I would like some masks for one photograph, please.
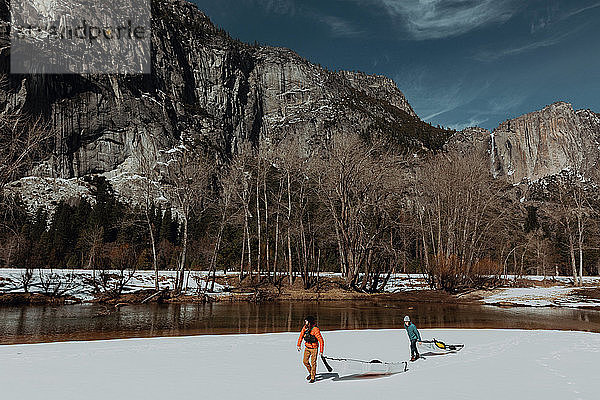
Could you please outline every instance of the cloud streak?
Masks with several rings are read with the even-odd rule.
[[[600,7],[600,2],[576,10],[574,10],[564,15],[561,19],[564,20],[580,14],[586,11],[588,11]]]
[[[329,15],[325,15],[309,6],[293,0],[243,0],[248,4],[260,8],[269,14],[294,17],[298,15],[303,15],[311,18],[324,24],[329,28],[332,37],[344,38],[357,37],[365,32],[358,28],[346,19],[337,16]]]
[[[297,7],[294,0],[244,0],[250,4],[254,4],[263,9],[267,12],[278,15],[295,15],[297,11]]]
[[[541,13],[542,15],[533,20],[530,25],[530,30],[531,34],[535,34],[539,31],[545,30],[557,24],[565,21],[573,17],[575,17],[585,13],[585,12],[600,8],[600,1],[583,7],[575,8],[566,10],[561,8],[558,3],[553,4],[544,10],[540,9],[536,10],[536,13]]]
[[[486,80],[480,80],[474,81],[466,71],[460,73],[449,79],[439,80],[435,78],[434,70],[422,65],[414,65],[396,73],[395,80],[401,89],[407,96],[416,111],[424,121],[432,123],[440,122],[444,120],[448,121],[447,118],[439,118],[460,108],[482,97],[485,92],[490,88],[491,83]],[[468,121],[461,126],[469,126]],[[480,118],[479,123],[486,122]]]
[[[476,54],[473,58],[478,61],[485,62],[493,62],[505,57],[509,57],[542,48],[550,47],[558,44],[566,40],[570,36],[584,29],[589,24],[584,24],[570,31],[560,35],[556,35],[545,39],[532,42],[524,45],[506,48],[504,49],[497,49],[493,51],[483,51]]]
[[[491,24],[503,23],[510,19],[518,9],[514,0],[353,0],[359,3],[376,5],[384,9],[391,17],[400,19],[411,37],[416,40],[438,39],[456,36],[466,33],[474,29]]]
[[[329,28],[333,37],[355,37],[359,36],[364,33],[364,32],[356,27],[352,24],[346,20],[335,16],[321,16],[317,18],[323,23],[326,24]]]

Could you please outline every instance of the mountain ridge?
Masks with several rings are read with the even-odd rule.
[[[0,89],[0,101],[5,112],[10,104],[18,105],[20,109],[44,115],[56,132],[54,152],[45,163],[34,170],[32,174],[49,177],[70,178],[112,171],[147,145],[151,136],[156,139],[160,148],[171,148],[183,134],[193,134],[207,142],[227,159],[244,141],[276,143],[291,135],[299,137],[306,150],[339,131],[353,131],[362,133],[395,135],[408,145],[418,146],[420,132],[412,132],[413,125],[426,132],[431,127],[419,119],[399,88],[388,78],[353,72],[332,72],[311,63],[289,49],[266,46],[254,46],[231,39],[229,35],[215,26],[195,5],[182,0],[153,0],[152,74],[139,76],[11,76],[7,87]],[[8,55],[5,50],[2,54],[2,72],[8,75]],[[444,130],[431,128],[437,134],[445,135]],[[440,146],[435,142],[424,147]],[[403,124],[411,127],[402,132]],[[427,141],[431,135],[420,135]]]
[[[420,119],[398,86],[388,77],[349,71],[331,71],[314,64],[287,48],[247,44],[231,38],[229,34],[212,23],[209,17],[193,4],[183,0],[153,0],[152,74],[136,76],[12,76],[8,75],[8,51],[5,45],[0,53],[0,72],[8,76],[7,83],[0,87],[0,109],[2,113],[16,111],[37,113],[50,121],[54,132],[53,149],[42,162],[32,168],[29,175],[41,178],[37,191],[41,192],[46,178],[77,181],[88,175],[103,174],[119,186],[118,176],[137,173],[135,162],[142,152],[154,145],[160,149],[174,148],[184,135],[192,136],[213,148],[225,161],[246,142],[256,146],[272,146],[291,137],[297,139],[299,153],[306,155],[337,133],[355,132],[363,137],[380,136],[401,147],[428,153],[459,145],[463,152],[475,151],[488,153],[493,174],[515,183],[557,173],[570,164],[598,158],[597,143],[600,137],[600,116],[589,110],[574,110],[568,102],[557,102],[542,109],[505,121],[492,131],[470,127],[458,133],[431,126]],[[1,0],[0,16],[7,17],[8,1]],[[574,161],[568,158],[580,148],[586,150]],[[557,133],[572,135],[566,140],[559,139]],[[2,44],[9,39],[0,37]]]

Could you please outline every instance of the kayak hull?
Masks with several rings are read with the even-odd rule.
[[[373,377],[391,375],[407,371],[407,362],[382,362],[377,360],[367,361],[348,359],[343,359],[327,358],[327,361],[333,369],[333,371],[337,373],[341,376],[368,377]]]

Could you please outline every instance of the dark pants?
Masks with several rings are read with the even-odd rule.
[[[418,358],[419,356],[419,354],[417,348],[417,339],[409,341],[411,342],[411,358]]]

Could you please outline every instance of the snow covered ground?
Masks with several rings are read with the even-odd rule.
[[[565,284],[572,284],[573,280],[573,276],[546,276],[546,277],[539,275],[529,275],[523,278],[530,281],[538,282],[545,280],[558,283]],[[600,276],[583,276],[583,285],[597,284],[595,285],[600,284]],[[509,280],[514,280],[516,276],[512,275],[508,275],[507,278]]]
[[[488,294],[484,293],[484,304],[508,304],[541,307],[551,306],[560,307],[600,307],[600,299],[589,299],[578,295],[574,292],[575,288],[569,285],[572,277],[553,277],[551,282],[556,286],[542,285],[543,276],[529,276],[522,280],[532,287],[498,289]],[[52,292],[55,286],[60,285],[61,294],[70,295],[85,301],[93,300],[93,286],[91,285],[92,271],[80,269],[70,270],[39,270],[35,269],[29,291],[41,293],[48,291]],[[429,289],[425,276],[418,274],[393,274],[385,287],[385,292],[392,293],[423,290]],[[23,292],[23,286],[21,277],[24,271],[20,269],[0,269],[0,293]],[[135,271],[125,287],[123,293],[133,292],[142,289],[154,289],[154,271]],[[208,275],[207,271],[191,271],[186,274],[186,295],[196,295],[199,291],[198,283],[202,292],[205,287],[205,281]],[[174,287],[176,271],[160,271],[160,288],[166,289]],[[584,277],[584,287],[597,288],[600,283],[600,277]],[[216,283],[211,296],[217,296],[228,293],[230,288]],[[331,273],[322,273],[320,277],[341,278],[341,274]],[[111,284],[115,282],[115,278],[119,275],[119,271],[106,271],[114,277]],[[229,272],[228,276],[237,276],[237,272]],[[216,276],[223,277],[223,272],[219,271]],[[514,281],[514,276],[509,276],[508,281]],[[42,284],[45,279],[46,287]]]
[[[576,332],[499,330],[421,330],[424,338],[436,338],[451,343],[463,343],[467,346],[457,354],[434,356],[410,364],[407,372],[376,379],[342,379],[333,373],[328,373],[320,362],[316,384],[308,384],[305,379],[306,373],[295,347],[298,334],[232,335],[58,343],[35,345],[0,346],[0,386],[3,398],[27,400],[47,399],[51,400],[210,399],[399,399],[403,398],[420,399],[597,399],[600,392],[600,381],[597,376],[600,353],[600,334]],[[408,340],[403,330],[324,332],[326,355],[390,361],[405,361],[409,354]]]
[[[93,287],[90,283],[92,278],[92,271],[79,269],[69,270],[53,270],[45,269],[41,270],[35,269],[33,273],[33,278],[29,288],[31,293],[44,293],[45,289],[42,281],[47,280],[50,291],[60,284],[60,292],[80,299],[84,301],[93,300]],[[21,279],[24,269],[0,269],[0,293],[23,292],[23,285]],[[143,289],[154,289],[154,271],[135,271],[125,286],[123,293],[128,293]],[[200,289],[204,290],[204,283],[208,273],[200,271],[193,271],[186,274],[186,294],[193,295],[198,294],[198,283],[202,284]],[[176,271],[160,271],[159,280],[159,288],[164,289],[174,288]],[[107,274],[113,276],[108,285],[109,287],[115,284],[120,271],[106,271]],[[217,295],[227,290],[225,286],[216,283],[212,294]],[[101,271],[96,271],[97,278]],[[126,270],[125,275],[129,274]]]
[[[33,293],[44,293],[45,289],[42,280],[53,281],[48,285],[51,292],[56,285],[61,285],[60,292],[78,298],[84,301],[93,300],[93,286],[91,285],[92,271],[82,269],[64,270],[34,269],[29,291]],[[425,278],[419,274],[396,274],[391,277],[385,289],[386,292],[420,290],[428,288]],[[23,292],[23,286],[21,277],[25,270],[21,269],[0,269],[0,293]],[[154,271],[135,271],[127,283],[123,293],[133,292],[142,289],[154,289]],[[208,275],[208,271],[191,271],[186,274],[186,294],[193,295],[198,294],[198,283],[202,284],[200,289],[204,290],[204,282]],[[161,289],[174,288],[176,271],[160,271],[159,285]],[[217,296],[227,292],[229,287],[215,283],[214,291],[209,294]],[[329,273],[322,273],[321,277],[341,277],[341,274]],[[106,271],[108,275],[118,276],[120,271]],[[217,277],[224,277],[223,271],[217,271]],[[229,272],[228,276],[237,276],[237,272]],[[97,277],[100,271],[96,271]]]
[[[577,295],[573,287],[557,286],[552,287],[513,288],[503,289],[497,293],[484,298],[485,304],[507,304],[536,307],[547,307],[551,306],[558,307],[573,307],[577,308],[594,307],[600,307],[600,299],[590,299]]]

